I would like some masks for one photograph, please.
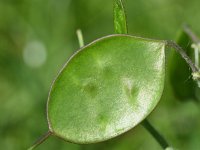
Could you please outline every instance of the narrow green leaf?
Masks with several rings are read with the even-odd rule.
[[[121,0],[114,0],[114,25],[115,33],[118,34],[126,34],[128,33],[127,24],[126,16],[123,4],[123,1]]]
[[[61,71],[53,84],[49,95],[47,112],[49,128],[52,133],[68,141],[81,144],[94,143],[106,140],[117,136],[131,129],[144,120],[155,107],[159,101],[164,87],[165,65],[165,42],[139,38],[127,35],[111,35],[97,40],[86,46],[72,56]]]

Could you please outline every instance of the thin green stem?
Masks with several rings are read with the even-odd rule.
[[[84,46],[84,42],[83,35],[81,29],[78,29],[76,32],[79,43],[79,46],[82,47]]]
[[[169,145],[165,138],[153,127],[147,119],[146,119],[141,123],[146,130],[151,134],[160,145],[163,149],[167,149],[169,146]]]
[[[53,134],[49,131],[42,136],[29,148],[27,149],[29,150],[33,150],[34,149],[42,143],[51,135]]]
[[[199,67],[199,46],[197,44],[194,43],[190,46],[194,49],[194,53],[195,63],[196,67]]]

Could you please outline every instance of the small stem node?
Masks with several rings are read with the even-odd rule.
[[[200,78],[200,72],[193,72],[192,74],[193,80],[198,80],[199,82]]]

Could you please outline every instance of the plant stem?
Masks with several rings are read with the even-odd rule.
[[[84,41],[82,32],[79,28],[76,32],[79,43],[79,46],[82,47],[84,46]]]
[[[199,70],[195,65],[190,58],[183,49],[183,48],[179,46],[179,45],[172,41],[167,41],[167,46],[168,46],[175,49],[187,63],[192,70],[193,73],[195,73],[199,72]]]
[[[169,147],[169,144],[168,143],[162,135],[153,127],[147,119],[146,119],[141,123],[146,130],[151,134],[160,145],[163,149],[165,149]]]
[[[46,140],[52,133],[49,131],[42,136],[29,148],[27,149],[29,150],[33,150],[34,149]]]

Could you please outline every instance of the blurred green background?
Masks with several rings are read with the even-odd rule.
[[[5,150],[20,150],[28,148],[38,137],[48,130],[45,111],[48,92],[51,84],[58,71],[70,56],[74,52],[79,48],[76,36],[76,29],[81,28],[83,32],[86,44],[100,37],[113,33],[113,27],[112,0],[107,1],[99,0],[13,0],[0,0],[0,149]],[[200,22],[200,0],[125,0],[128,19],[129,34],[145,37],[149,37],[159,39],[175,39],[177,31],[181,28],[182,23],[186,22],[191,25],[194,31],[200,35],[200,30],[199,26]],[[200,150],[200,106],[190,101],[184,103],[176,99],[169,82],[168,67],[169,65],[167,57],[166,62],[167,69],[166,82],[164,93],[161,101],[158,106],[148,118],[152,123],[168,140],[171,145],[180,150]],[[106,150],[161,150],[160,146],[156,142],[143,127],[139,125],[131,131],[121,136],[106,142],[89,145],[78,145],[65,142],[55,137],[51,137],[36,149],[41,150]],[[171,51],[168,48],[167,53]],[[187,81],[184,85],[187,86]]]

